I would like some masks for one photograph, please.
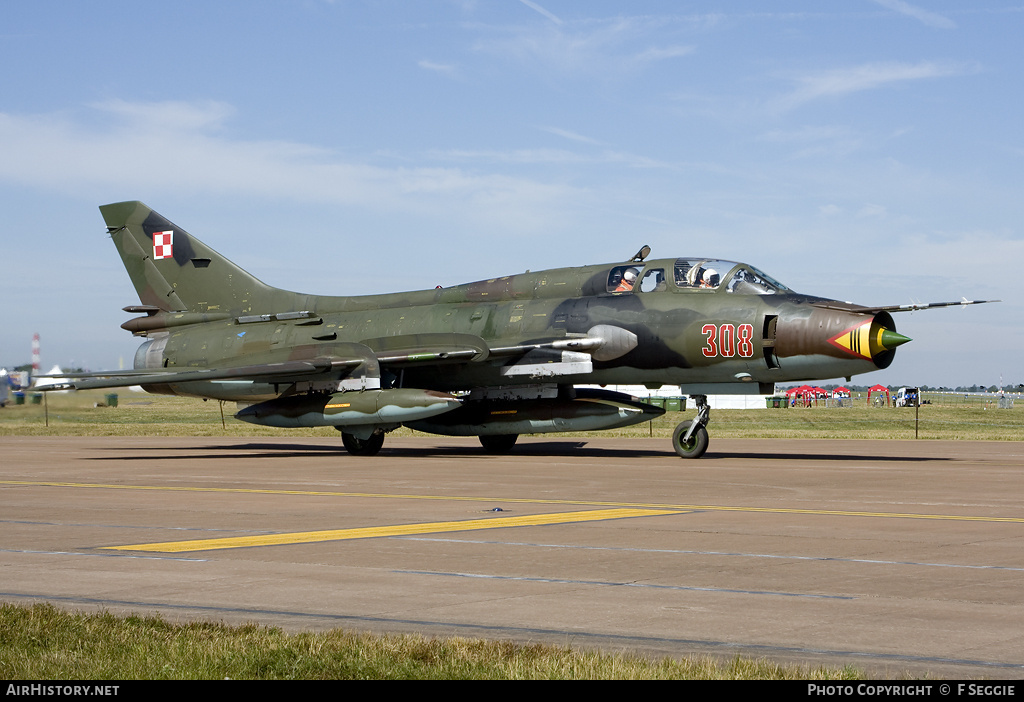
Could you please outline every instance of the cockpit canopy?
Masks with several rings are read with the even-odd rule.
[[[786,287],[757,269],[746,264],[716,259],[696,258],[678,258],[673,260],[650,261],[645,264],[635,263],[619,265],[611,269],[607,284],[607,290],[614,293],[659,291],[674,288],[678,290],[717,290],[723,288],[729,293],[744,294],[771,295],[788,291]]]

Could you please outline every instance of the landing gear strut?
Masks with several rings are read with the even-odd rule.
[[[699,458],[706,452],[709,442],[709,438],[705,427],[710,422],[710,412],[706,395],[693,395],[692,397],[697,408],[697,415],[695,419],[682,422],[674,430],[672,440],[674,450],[681,458]]]

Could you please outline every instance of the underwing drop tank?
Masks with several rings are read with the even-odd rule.
[[[458,407],[461,401],[453,395],[430,390],[393,388],[389,389],[342,392],[333,394],[315,393],[283,397],[249,406],[236,413],[236,419],[255,424],[285,428],[333,426],[338,427],[399,424],[427,418],[450,411]]]
[[[664,414],[665,410],[636,400],[626,394],[596,389],[576,389],[571,394],[550,398],[526,399],[499,399],[467,400],[457,410],[427,419],[405,423],[412,429],[449,436],[490,436],[600,430],[623,427],[651,420]]]

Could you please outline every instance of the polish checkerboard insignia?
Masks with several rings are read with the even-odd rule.
[[[173,230],[159,232],[154,232],[153,237],[153,259],[156,260],[164,259],[173,257]]]

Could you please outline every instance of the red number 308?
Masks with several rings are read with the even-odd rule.
[[[742,324],[738,325],[724,324],[718,326],[709,323],[702,326],[702,332],[706,337],[706,342],[702,352],[705,357],[732,357],[737,355],[741,357],[748,358],[753,356],[753,328],[751,324]]]

